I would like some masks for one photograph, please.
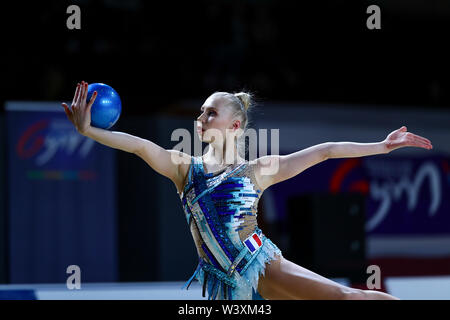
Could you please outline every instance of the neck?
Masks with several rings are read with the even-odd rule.
[[[212,144],[209,144],[208,151],[203,157],[203,161],[211,165],[227,165],[240,163],[246,160],[241,158],[238,153],[236,144],[235,143],[232,150],[226,150],[226,145],[222,148],[223,147],[218,147]]]

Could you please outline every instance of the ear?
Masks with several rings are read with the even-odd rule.
[[[239,129],[241,124],[240,121],[241,120],[235,120],[233,123],[232,128],[235,129]]]

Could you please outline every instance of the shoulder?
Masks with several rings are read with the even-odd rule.
[[[171,149],[172,150],[168,150],[171,155],[173,161],[182,167],[189,166],[192,161],[193,156],[190,155],[179,150]]]
[[[268,156],[263,156],[253,160],[249,161],[248,160],[248,165],[254,169],[257,175],[261,175],[261,172],[265,170],[262,169],[266,169],[272,166],[278,161],[280,160],[279,155],[266,155]]]
[[[253,160],[249,161],[249,165],[256,181],[262,191],[266,189],[273,184],[275,174],[277,170],[273,170],[278,168],[281,155],[266,155],[268,156],[263,156]]]
[[[262,183],[261,179],[260,170],[261,163],[258,158],[253,160],[247,161],[246,162],[246,167],[248,168],[249,176],[250,174],[252,180],[256,187],[258,189],[262,192],[265,188]]]
[[[176,162],[178,166],[177,171],[177,178],[174,182],[177,188],[177,191],[180,192],[184,189],[185,182],[189,169],[194,157],[188,154],[178,150],[174,150],[172,149],[173,150],[168,150],[171,154],[173,158]]]

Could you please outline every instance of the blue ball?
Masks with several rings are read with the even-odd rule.
[[[94,91],[97,91],[97,96],[92,106],[91,111],[91,126],[104,129],[108,129],[112,127],[118,120],[120,116],[121,112],[121,100],[117,92],[113,88],[108,85],[101,83],[93,83],[88,85],[87,102],[89,102]]]

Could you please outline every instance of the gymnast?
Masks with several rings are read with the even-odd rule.
[[[398,299],[384,292],[347,287],[306,269],[284,258],[280,249],[262,232],[257,223],[257,204],[264,190],[272,185],[293,177],[310,167],[331,158],[360,157],[388,153],[402,147],[432,148],[431,141],[407,131],[405,125],[390,133],[383,141],[371,143],[339,142],[324,142],[287,155],[266,155],[253,160],[246,160],[243,139],[248,126],[248,109],[255,107],[251,93],[241,92],[237,93],[215,92],[206,99],[199,111],[197,132],[200,140],[208,144],[207,151],[201,156],[192,156],[178,150],[167,150],[148,140],[121,132],[105,130],[91,126],[90,109],[96,97],[95,93],[90,101],[86,101],[88,84],[83,81],[77,85],[71,107],[63,103],[66,114],[79,133],[107,146],[137,155],[158,173],[170,179],[176,187],[186,219],[192,235],[198,255],[198,266],[183,288],[188,289],[195,277],[201,284],[203,297],[208,292],[208,300],[250,300],[254,299],[281,300],[328,299],[339,300]],[[278,169],[272,174],[265,173],[270,166]]]

